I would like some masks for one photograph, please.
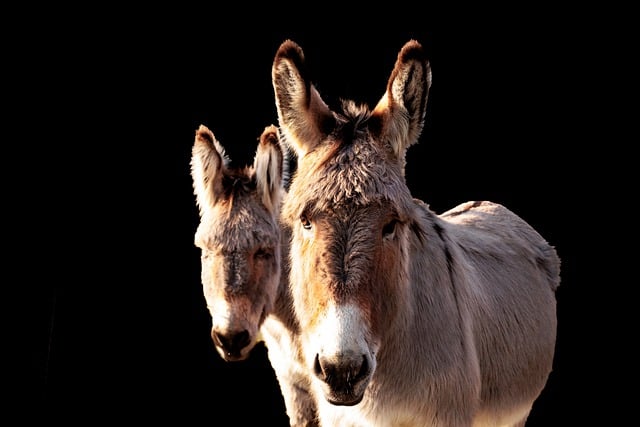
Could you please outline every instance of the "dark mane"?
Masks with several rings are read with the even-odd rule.
[[[367,131],[371,122],[372,113],[368,106],[363,104],[357,104],[351,100],[342,100],[341,104],[342,110],[334,113],[333,129],[330,130],[328,136],[333,143],[332,148],[327,154],[324,161],[320,162],[318,166],[324,166],[329,159],[336,156],[339,151],[351,146],[358,136]]]
[[[224,198],[232,202],[235,197],[240,197],[256,190],[256,183],[255,176],[247,166],[243,168],[238,168],[229,170],[222,176],[222,184],[224,191]]]
[[[367,105],[362,104],[358,105],[353,100],[342,100],[342,113],[336,113],[336,126],[332,134],[333,138],[341,145],[350,145],[357,138],[358,134],[364,132],[367,128],[371,115],[371,111]]]
[[[372,113],[367,105],[359,105],[351,100],[342,100],[341,107],[341,111],[333,111],[333,128],[328,131],[328,138],[331,142],[331,147],[327,152],[324,160],[319,162],[317,166],[318,168],[326,166],[330,159],[334,158],[342,151],[351,146],[356,139],[368,130]]]

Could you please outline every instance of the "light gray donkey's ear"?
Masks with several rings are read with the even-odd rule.
[[[279,215],[279,211],[282,194],[284,190],[283,186],[285,175],[284,155],[280,144],[278,127],[271,125],[265,128],[259,139],[259,143],[254,160],[254,167],[257,186],[257,190],[263,203],[275,216]]]
[[[195,139],[192,150],[192,155],[190,164],[193,183],[194,193],[196,197],[196,201],[201,215],[206,208],[214,204],[223,191],[222,184],[222,179],[223,171],[229,163],[229,159],[226,155],[225,151],[221,144],[217,141],[213,133],[205,125],[200,125],[195,135]]]
[[[308,78],[303,51],[296,43],[290,40],[286,40],[280,46],[275,56],[272,68],[272,80],[280,128],[285,143],[292,147],[299,158],[312,149],[325,137],[328,131],[333,128],[334,118],[332,113]]]
[[[417,141],[423,128],[429,92],[432,80],[430,64],[420,43],[415,40],[410,40],[401,49],[388,81],[385,93],[374,109],[373,115],[380,118],[382,139],[389,142],[396,156],[404,169],[406,149]]]

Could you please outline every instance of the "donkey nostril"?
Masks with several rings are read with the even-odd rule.
[[[369,365],[367,358],[363,355],[363,362],[359,371],[356,375],[354,379],[357,381],[368,376],[370,372]]]
[[[214,332],[212,335],[214,342],[223,349],[230,356],[238,356],[243,348],[244,348],[250,344],[250,336],[248,330],[243,330],[239,332],[226,334],[218,332]]]
[[[316,353],[314,364],[314,373],[316,376],[324,381],[325,376],[319,359],[319,355],[317,354]]]

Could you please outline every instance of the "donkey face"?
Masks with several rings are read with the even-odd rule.
[[[408,296],[408,233],[420,232],[412,219],[413,201],[404,179],[405,150],[417,140],[422,128],[431,78],[429,65],[418,42],[410,41],[401,50],[382,99],[373,110],[346,100],[338,113],[326,105],[305,74],[303,51],[293,41],[285,41],[278,50],[273,65],[272,74],[280,125],[284,138],[298,156],[298,164],[283,210],[283,220],[292,227],[291,262],[291,283],[295,309],[304,332],[306,362],[316,375],[316,384],[329,402],[338,405],[354,405],[360,402],[376,369],[376,353],[394,350],[384,348],[386,330],[404,315],[398,308]]]
[[[201,125],[196,134],[192,152],[191,167],[194,190],[200,215],[200,223],[195,234],[195,245],[201,249],[201,277],[204,295],[212,320],[212,338],[219,353],[224,359],[232,361],[246,359],[257,341],[258,331],[267,314],[271,311],[276,297],[280,274],[280,254],[279,209],[283,176],[283,155],[278,140],[277,128],[273,126],[266,127],[260,138],[253,165],[249,167],[231,169],[223,148],[210,130]]]

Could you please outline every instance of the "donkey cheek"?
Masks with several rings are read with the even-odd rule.
[[[311,280],[305,288],[305,292],[303,296],[305,303],[305,310],[308,321],[308,328],[313,328],[317,327],[327,306],[327,290],[320,282]]]
[[[263,265],[257,269],[255,276],[251,278],[250,283],[246,292],[253,301],[253,305],[252,309],[256,312],[260,312],[266,310],[271,310],[272,306],[277,294],[277,289],[278,281],[272,279],[277,273],[276,269],[270,265]]]
[[[371,281],[367,287],[367,291],[361,293],[358,303],[364,314],[370,321],[373,334],[381,334],[393,323],[400,311],[399,307],[398,298],[401,293],[398,289],[399,285],[398,281],[392,276],[381,271],[377,277],[382,280]],[[389,266],[387,271],[393,271],[393,267]]]
[[[215,298],[217,295],[214,276],[211,272],[207,271],[203,271],[201,278],[202,286],[204,295],[207,299],[211,298]]]

